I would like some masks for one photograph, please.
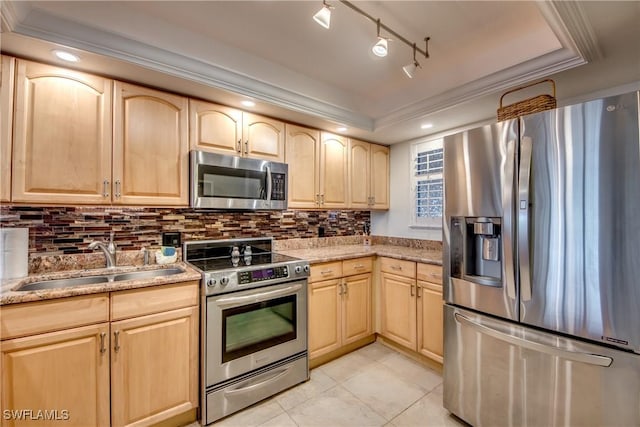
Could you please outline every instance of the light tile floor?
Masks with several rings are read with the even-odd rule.
[[[379,343],[374,343],[312,370],[310,381],[295,387],[213,424],[217,427],[250,427],[254,426],[275,427],[303,427],[307,426],[330,427],[353,427],[382,426],[395,427],[452,426],[457,427],[466,425],[450,415],[442,406],[442,378],[440,374]]]

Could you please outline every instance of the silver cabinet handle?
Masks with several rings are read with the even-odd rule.
[[[320,205],[323,206],[324,204],[324,198],[325,198],[324,194],[321,194],[320,197]]]
[[[355,266],[354,264],[354,269],[361,269],[365,268],[365,266],[361,264],[356,264]]]
[[[612,363],[613,359],[609,357],[600,355],[570,351],[528,340],[511,335],[506,334],[502,332],[475,322],[463,315],[455,313],[455,319],[458,323],[463,324],[475,330],[480,333],[487,335],[510,344],[551,355],[574,361],[605,367],[609,367]]]
[[[521,145],[521,162],[519,174],[518,199],[518,247],[520,278],[521,287],[520,288],[522,301],[530,301],[532,296],[531,271],[529,251],[529,201],[530,196],[529,191],[532,154],[532,140],[528,137],[523,137]]]
[[[239,153],[241,153],[241,146],[242,142],[240,138],[237,142],[236,147],[236,151]]]
[[[100,353],[105,353],[107,349],[106,348],[105,342],[107,333],[106,332],[102,332],[101,334],[100,332]]]
[[[345,281],[345,283],[343,283],[344,289],[344,295],[348,295],[348,285]]]
[[[320,204],[320,194],[316,194],[315,197],[315,204],[319,206]]]
[[[248,150],[249,152],[248,148],[249,142],[247,139],[244,144],[245,144],[245,154],[248,154]]]
[[[415,285],[411,285],[410,288],[410,295],[413,296],[415,295]]]
[[[119,341],[119,337],[120,331],[116,330],[115,332],[114,330],[114,351],[117,353],[120,349]]]
[[[391,265],[390,268],[394,270],[402,270],[402,266],[395,265]]]
[[[107,179],[106,178],[103,182],[103,197],[107,198],[108,196],[109,198],[109,190],[108,188],[109,184],[109,180]]]
[[[116,180],[115,183],[115,196],[116,198],[120,198],[121,196],[121,182],[120,180]]]
[[[417,286],[417,297],[419,298],[423,297],[422,296],[421,290],[422,288],[421,286]]]
[[[324,270],[319,273],[322,275],[332,274],[333,272],[333,270]]]
[[[344,284],[340,283],[342,284],[339,284],[339,290],[338,295],[343,295],[344,293]]]

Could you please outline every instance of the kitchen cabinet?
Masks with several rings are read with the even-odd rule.
[[[371,169],[370,194],[370,202],[369,207],[372,209],[381,209],[379,210],[389,209],[390,185],[390,151],[388,147],[375,144],[371,144],[370,171]]]
[[[112,124],[112,80],[58,67],[17,59],[13,150],[12,201],[17,202],[86,204],[100,204],[110,202],[109,187],[111,176]]]
[[[443,301],[442,278],[442,267],[433,265],[417,263],[417,316],[417,351],[422,354],[443,364]]]
[[[320,194],[320,131],[293,125],[286,124],[285,161],[288,165],[288,208],[319,208]]]
[[[15,58],[9,57],[4,55],[0,55],[0,201],[5,202],[10,201],[11,193],[11,167],[12,145],[13,113]]]
[[[115,81],[113,164],[113,202],[117,204],[146,205],[170,205],[185,206],[189,203],[188,172],[189,168],[188,155],[188,98],[125,83]]]
[[[409,349],[442,363],[443,341],[443,311],[441,267],[432,265],[381,257],[380,261],[381,279],[381,331],[383,336]]]
[[[2,360],[2,411],[25,409],[57,410],[58,421],[47,420],[46,425],[66,425],[83,427],[88,425],[109,426],[109,366],[108,339],[109,335],[108,310],[109,303],[107,293],[56,300],[3,306],[1,324],[2,340],[0,344]],[[26,425],[27,421],[10,420],[2,417],[2,426]]]
[[[331,262],[312,265],[309,281],[309,355],[311,360],[330,353],[370,336],[373,334],[371,308],[372,278],[372,258],[359,258],[352,260]]]
[[[370,208],[371,202],[370,192],[371,176],[370,160],[371,144],[353,139],[349,139],[349,146],[348,168],[349,172],[348,180],[349,190],[349,207],[354,208],[366,209]]]
[[[283,122],[258,115],[203,101],[190,99],[190,149],[209,151],[218,153],[283,162],[285,157],[285,126]]]
[[[349,194],[348,181],[348,139],[344,137],[324,132],[321,132],[320,167],[320,184],[319,188],[320,206],[324,208],[344,208],[348,207]]]
[[[198,406],[198,282],[194,281],[102,294],[4,306],[0,321],[2,336],[2,410],[21,409],[68,409],[69,420],[61,420],[58,424],[82,426],[91,425],[104,426],[145,425],[154,424],[192,410]],[[3,419],[3,425],[13,425],[10,420]]]

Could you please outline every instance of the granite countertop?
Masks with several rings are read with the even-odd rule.
[[[369,246],[361,244],[359,245],[343,245],[298,249],[292,249],[280,250],[277,252],[294,257],[308,260],[311,264],[325,262],[342,260],[367,256],[381,256],[404,260],[438,265],[442,265],[442,252],[438,250],[381,244],[376,244]]]
[[[201,274],[194,268],[183,262],[179,262],[171,264],[139,266],[124,266],[112,268],[100,268],[82,269],[31,275],[25,278],[4,280],[0,283],[0,306],[17,303],[46,300],[67,297],[140,288],[186,281],[201,280]],[[154,270],[162,268],[177,268],[183,268],[184,273],[152,278],[127,280],[84,285],[73,287],[28,291],[13,291],[18,287],[25,284],[46,280],[65,279],[106,274],[116,274],[137,271]]]

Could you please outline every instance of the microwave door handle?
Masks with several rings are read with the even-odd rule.
[[[266,188],[267,189],[266,200],[269,201],[271,200],[272,186],[272,180],[271,167],[268,165],[265,166],[266,172],[266,179],[267,183]]]

